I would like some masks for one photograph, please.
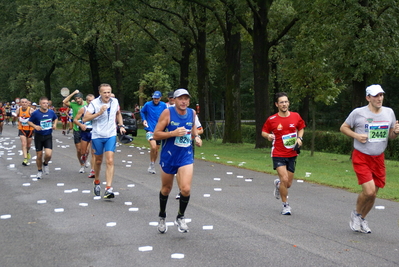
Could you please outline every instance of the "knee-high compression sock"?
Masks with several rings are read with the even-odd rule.
[[[160,217],[165,218],[166,216],[166,206],[168,199],[168,195],[166,196],[162,195],[161,191],[159,194],[160,207],[159,216]]]
[[[179,208],[178,215],[177,217],[179,218],[184,217],[184,214],[188,204],[189,203],[190,195],[189,196],[185,196],[181,195],[179,202]]]

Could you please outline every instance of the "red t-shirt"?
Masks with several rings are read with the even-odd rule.
[[[275,139],[273,141],[273,145],[271,153],[271,157],[285,157],[283,158],[293,157],[297,156],[297,152],[293,150],[297,137],[297,132],[302,129],[306,127],[305,123],[298,113],[294,112],[290,112],[290,115],[287,117],[281,117],[277,113],[269,117],[263,125],[262,132],[271,133],[275,135]]]
[[[60,109],[59,107],[60,116],[63,117],[67,117],[67,112],[68,108],[66,107],[61,107]]]

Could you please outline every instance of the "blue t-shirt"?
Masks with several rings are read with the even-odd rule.
[[[30,121],[36,125],[40,126],[43,129],[40,131],[35,130],[35,133],[41,135],[48,135],[52,134],[52,131],[53,123],[57,118],[57,116],[53,110],[48,109],[47,112],[44,113],[39,109],[32,113],[29,119],[29,121]]]
[[[160,116],[163,111],[167,108],[166,105],[163,101],[160,101],[158,105],[155,105],[153,101],[150,101],[146,103],[145,104],[141,110],[141,117],[142,121],[146,120],[149,127],[143,128],[147,131],[155,132],[154,131],[157,123]]]
[[[169,107],[170,115],[170,122],[167,126],[168,131],[172,131],[180,127],[186,127],[186,135],[182,136],[173,137],[163,140],[162,141],[162,148],[160,157],[160,161],[161,165],[174,166],[182,166],[190,164],[194,162],[193,155],[193,149],[191,143],[191,131],[194,124],[194,120],[193,111],[191,108],[187,108],[187,111],[185,115],[178,114],[174,107]]]

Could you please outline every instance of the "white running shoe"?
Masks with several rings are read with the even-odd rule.
[[[276,199],[280,199],[280,190],[279,192],[280,181],[279,179],[275,179],[274,182],[274,187],[275,185],[274,191],[274,195]]]
[[[283,215],[291,215],[291,208],[288,203],[287,204],[283,204],[282,210],[281,213]]]
[[[87,159],[85,163],[85,168],[90,168],[91,165],[89,161]]]
[[[42,171],[38,171],[37,176],[36,178],[39,179],[43,178],[42,177],[43,172]]]
[[[355,213],[357,212],[353,211],[351,213],[351,219],[349,223],[351,230],[357,232],[362,232],[361,225],[361,216]],[[367,221],[366,224],[367,226]]]
[[[148,167],[148,172],[152,174],[156,174],[156,173],[155,169],[154,164],[150,164],[149,169]]]
[[[167,232],[168,228],[165,222],[165,218],[161,217],[160,216],[158,226],[157,228],[159,233],[163,234]]]
[[[48,166],[43,166],[44,172],[46,175],[49,175],[49,166],[47,165]]]
[[[186,225],[185,218],[183,217],[179,218],[176,218],[175,222],[174,222],[177,227],[178,227],[178,231],[182,233],[187,233],[189,231],[188,228],[187,223]]]
[[[79,171],[79,173],[84,173],[85,171],[85,167],[83,166],[82,165]]]
[[[371,229],[369,228],[368,223],[365,219],[359,218],[361,219],[361,223],[360,225],[362,234],[363,233],[371,233]]]

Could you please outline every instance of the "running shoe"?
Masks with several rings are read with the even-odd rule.
[[[276,199],[280,199],[280,190],[279,192],[280,181],[279,179],[275,179],[274,182],[275,187],[274,190],[274,195]]]
[[[363,233],[371,233],[371,229],[369,228],[368,223],[365,219],[359,218],[361,219],[361,223],[360,225],[362,234]]]
[[[36,178],[39,179],[43,178],[42,177],[43,172],[42,171],[38,171]]]
[[[148,172],[152,174],[156,174],[156,173],[155,169],[154,164],[151,163],[148,169]]]
[[[89,161],[86,161],[84,166],[86,167],[84,168],[90,168],[91,165]]]
[[[187,223],[186,225],[185,218],[183,217],[179,217],[181,218],[176,218],[175,222],[174,222],[177,227],[178,227],[178,231],[182,233],[187,233],[189,231],[188,228]]]
[[[29,159],[25,158],[22,163],[23,166],[28,166],[29,164],[28,160]]]
[[[283,215],[291,215],[291,208],[288,203],[287,204],[283,204],[282,210],[281,213]]]
[[[109,199],[114,198],[113,188],[112,187],[107,189],[106,188],[104,195],[104,199]]]
[[[176,195],[175,199],[176,197],[176,200],[179,200],[181,196],[181,192],[180,192]]]
[[[30,160],[31,159],[31,155],[28,151],[27,155],[27,159]]]
[[[68,129],[67,132],[67,134],[69,134],[71,129]]]
[[[42,167],[44,168],[44,173],[47,175],[49,175],[49,166],[47,165]]]
[[[66,131],[63,130],[62,133],[64,136],[66,133]]]
[[[93,182],[94,187],[93,192],[95,196],[100,196],[101,190],[101,186],[100,184],[96,184]]]
[[[159,221],[158,226],[157,228],[159,233],[163,234],[167,232],[168,228],[165,222],[165,218],[164,217],[160,217]]]
[[[88,174],[88,178],[95,178],[95,174],[94,170],[91,170],[89,176]]]
[[[82,165],[79,171],[79,173],[84,173],[85,171],[85,167],[83,166]]]
[[[351,219],[349,223],[351,229],[356,232],[360,232],[362,231],[361,226],[361,216],[354,211],[352,211],[351,214]],[[366,225],[367,227],[367,223],[366,221]]]

